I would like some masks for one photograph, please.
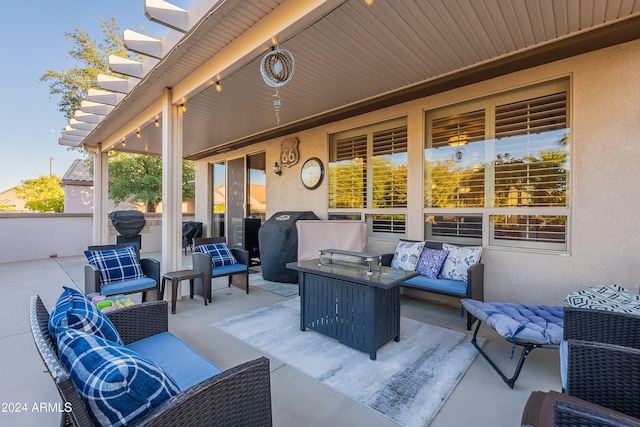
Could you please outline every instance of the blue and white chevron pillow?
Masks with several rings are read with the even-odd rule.
[[[68,371],[81,399],[85,402],[90,416],[96,425],[124,426],[141,417],[173,396],[179,394],[180,390],[173,379],[168,376],[156,363],[123,346],[117,345],[96,336],[70,329],[61,329],[58,335],[58,350],[60,361]]]
[[[91,250],[83,251],[89,263],[99,269],[100,273],[101,281],[103,285],[130,279],[136,279],[145,277],[138,259],[134,246],[124,248],[100,250]]]
[[[212,257],[214,267],[237,264],[237,261],[229,249],[226,243],[219,243],[215,244],[200,245],[195,247],[194,251],[203,253],[208,254]]]

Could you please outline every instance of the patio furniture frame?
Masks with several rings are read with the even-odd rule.
[[[567,386],[565,393],[547,393],[535,392],[531,395],[523,413],[522,425],[533,425],[544,426],[551,425],[548,418],[538,412],[548,410],[549,405],[553,404],[553,417],[552,421],[554,426],[587,426],[591,425],[632,426],[640,426],[640,334],[640,316],[631,314],[601,310],[564,307],[564,339],[568,341]],[[548,400],[543,406],[543,399]]]
[[[635,418],[599,405],[556,391],[543,392],[534,390],[529,397],[524,409],[521,421],[521,426],[532,427],[600,427],[604,426],[627,427],[640,427],[640,419]]]
[[[477,335],[482,322],[482,321],[478,319],[477,324],[472,337],[471,343],[485,359],[490,365],[500,376],[505,383],[513,390],[515,383],[519,376],[525,361],[530,352],[537,348],[558,349],[560,345],[552,344],[535,344],[517,341],[514,342],[514,346],[521,346],[522,350],[515,370],[512,376],[509,379],[504,373],[482,349],[477,342]]]
[[[137,290],[128,293],[133,293],[142,292],[142,302],[147,301],[147,292],[155,292],[149,300],[157,300],[163,298],[159,295],[160,283],[160,262],[152,258],[140,258],[139,246],[129,243],[120,243],[116,244],[89,246],[87,250],[110,250],[124,248],[134,246],[136,250],[136,254],[143,272],[145,276],[154,280],[156,284],[152,287]],[[101,293],[101,279],[100,270],[92,265],[88,264],[84,266],[85,280],[85,295],[93,293]]]
[[[170,398],[142,418],[135,421],[132,425],[139,426],[229,425],[272,426],[272,416],[269,359],[261,357],[226,370],[195,385]],[[33,339],[46,368],[53,380],[63,401],[62,407],[70,411],[61,413],[61,425],[69,425],[85,427],[94,425],[83,401],[78,394],[70,377],[58,359],[56,345],[48,330],[49,313],[38,295],[33,295],[30,304],[30,320]],[[113,311],[107,314],[126,344],[168,331],[168,309],[166,300],[141,304]]]
[[[220,274],[214,274],[214,269],[212,260],[210,255],[196,252],[192,253],[193,272],[199,272],[203,274],[202,287],[202,295],[212,303],[211,286],[211,280],[214,278],[228,276],[228,286],[234,285],[244,290],[249,294],[249,272],[248,272],[250,261],[249,252],[243,249],[235,248],[229,248],[238,263],[246,266],[245,270],[241,272],[234,272],[230,273],[222,269]],[[222,236],[223,237],[193,238],[194,248],[200,245],[222,243],[226,243],[226,238]]]

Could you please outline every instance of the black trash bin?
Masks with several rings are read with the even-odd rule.
[[[297,283],[298,275],[297,271],[286,268],[286,263],[297,261],[298,239],[296,222],[300,220],[318,220],[319,218],[311,211],[283,211],[275,214],[264,223],[259,229],[258,233],[259,247],[262,275],[265,280],[286,283]]]
[[[243,248],[249,252],[249,257],[250,265],[260,265],[259,241],[258,237],[260,228],[262,223],[260,218],[254,218],[248,217],[243,219]]]
[[[182,247],[186,256],[187,252],[187,247],[191,247],[193,250],[193,239],[202,237],[203,223],[194,221],[186,221],[182,223]]]
[[[146,221],[142,212],[135,210],[122,210],[118,211],[113,211],[108,215],[114,227],[120,234],[117,238],[117,243],[133,243],[137,244],[139,251],[141,248],[141,239],[140,232],[146,223]]]

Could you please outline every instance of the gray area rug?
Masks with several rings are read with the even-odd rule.
[[[259,273],[257,274],[250,274],[249,281],[250,286],[257,287],[264,290],[286,297],[293,296],[298,294],[298,285],[296,284],[275,282],[269,281],[263,279],[261,274]]]
[[[470,343],[471,336],[464,333],[430,325],[402,317],[400,342],[391,341],[377,351],[377,360],[371,361],[367,353],[352,349],[333,339],[313,331],[300,331],[299,297],[287,301],[218,322],[213,325],[314,378],[337,391],[378,412],[403,426],[425,426],[432,420],[475,358],[477,353]]]

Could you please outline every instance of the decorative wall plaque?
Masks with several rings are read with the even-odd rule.
[[[298,147],[299,141],[297,137],[290,137],[284,139],[281,143],[280,164],[284,166],[289,167],[296,165],[298,162],[300,157]]]

